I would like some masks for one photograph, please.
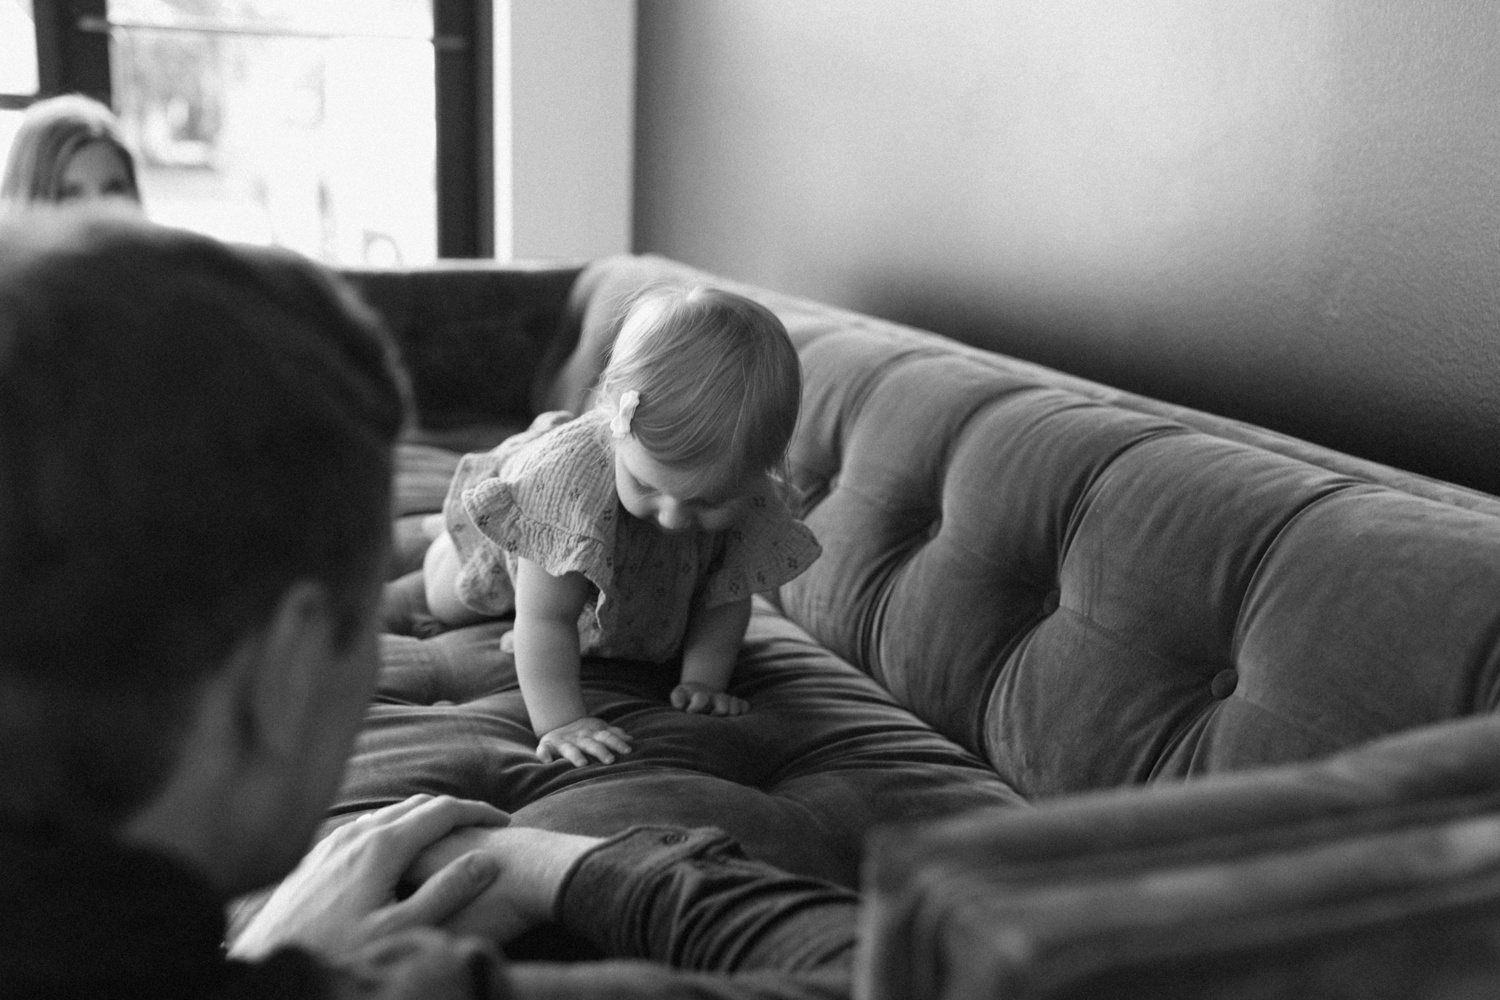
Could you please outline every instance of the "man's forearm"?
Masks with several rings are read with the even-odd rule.
[[[852,891],[825,882],[793,875],[743,857],[734,843],[715,830],[639,827],[611,838],[582,855],[562,884],[554,918],[613,957],[650,959],[683,969],[714,972],[816,973],[820,976],[846,976],[853,956],[858,898]]]
[[[608,960],[570,963],[519,963],[508,967],[501,996],[518,1000],[848,1000],[858,897],[848,890],[745,859],[734,844],[717,831],[640,826],[606,840],[514,827],[458,831],[420,858],[414,872],[418,877],[470,850],[488,851],[500,862],[501,874],[492,890],[448,927],[501,942],[538,923],[556,922],[594,945]]]
[[[492,886],[461,914],[446,923],[446,929],[459,934],[472,934],[504,944],[523,931],[553,920],[563,886],[580,859],[604,842],[600,839],[525,827],[496,828],[474,826],[454,832],[419,855],[408,875],[420,883],[452,861],[474,850],[489,855],[499,864],[499,874]]]

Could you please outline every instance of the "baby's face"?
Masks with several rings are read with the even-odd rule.
[[[704,478],[698,470],[682,470],[660,463],[632,437],[614,441],[616,487],[621,503],[630,514],[669,533],[725,530],[738,521],[750,496],[763,477],[757,476],[723,487],[704,487],[700,485]]]

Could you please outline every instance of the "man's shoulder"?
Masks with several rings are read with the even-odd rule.
[[[279,949],[263,959],[254,962],[228,961],[228,975],[222,987],[208,995],[214,1000],[268,1000],[285,997],[313,1000],[333,1000],[344,995],[356,995],[354,990],[341,990],[338,973],[317,957],[303,949],[287,947]],[[370,994],[372,1000],[379,994]]]
[[[209,997],[223,984],[227,966],[218,946],[225,930],[222,903],[202,876],[169,857],[141,848],[119,844],[106,837],[76,837],[43,830],[6,826],[0,829],[0,892],[8,905],[0,908],[0,983],[17,997]]]

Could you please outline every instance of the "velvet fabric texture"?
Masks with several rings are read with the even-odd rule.
[[[903,706],[981,758],[1026,798],[1188,777],[1316,757],[1390,733],[1495,708],[1500,680],[1500,500],[1211,415],[1161,403],[900,326],[764,290],[719,281],[765,303],[785,320],[805,368],[804,407],[791,455],[793,477],[825,556],[778,593],[779,608],[823,646],[871,676]],[[646,282],[719,280],[662,258],[626,256],[586,269],[593,299],[618,300]],[[568,368],[574,393],[599,369],[613,329],[588,315]]]
[[[1382,1000],[1493,995],[1500,973],[1500,804],[1500,720],[1486,715],[1388,737],[1317,762],[1243,772],[1206,782],[1075,796],[1038,811],[985,812],[920,827],[889,828],[875,837],[869,860],[857,994],[866,1000],[1016,998],[1334,998],[1357,996]]]
[[[636,735],[636,752],[611,765],[540,764],[503,637],[509,622],[387,637],[381,686],[336,810],[361,810],[419,791],[475,796],[515,812],[517,822],[604,835],[638,822],[717,826],[742,842],[753,858],[856,885],[871,829],[986,810],[988,824],[1029,823],[1029,806],[1105,791],[1120,799],[1089,822],[1134,815],[1130,802],[1198,790],[1246,821],[1264,800],[1239,781],[1246,770],[1281,764],[1316,785],[1331,774],[1307,763],[1353,748],[1384,748],[1356,780],[1365,792],[1350,809],[1385,812],[1438,795],[1500,792],[1500,768],[1470,770],[1461,790],[1434,775],[1484,742],[1454,737],[1442,722],[1491,713],[1500,693],[1500,500],[1202,412],[1176,407],[845,310],[728,282],[658,257],[628,256],[592,262],[572,280],[530,285],[539,299],[522,313],[557,318],[553,338],[493,377],[529,400],[490,398],[474,371],[447,413],[440,380],[423,366],[446,352],[410,353],[425,421],[418,442],[469,424],[523,419],[543,408],[585,409],[628,297],[650,282],[710,282],[757,298],[785,321],[804,364],[804,404],[789,463],[804,517],[825,551],[808,572],[758,602],[732,688],[753,707],[739,719],[687,716],[666,704],[676,665],[584,663],[584,695],[590,711]],[[490,268],[417,270],[385,276],[409,315],[437,316],[454,301],[477,302],[474,282],[525,282]],[[439,508],[451,457],[425,450],[404,463],[398,566],[416,566],[424,540],[414,520]],[[1310,795],[1307,816],[1339,812],[1340,796]],[[502,363],[481,351],[474,369]]]

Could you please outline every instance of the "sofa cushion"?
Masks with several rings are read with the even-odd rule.
[[[638,823],[720,827],[740,841],[751,855],[796,872],[856,885],[864,835],[877,824],[961,813],[976,808],[1025,804],[989,767],[903,710],[870,679],[826,651],[763,602],[759,602],[730,689],[752,704],[747,715],[721,718],[688,714],[669,707],[668,696],[677,679],[675,666],[585,658],[581,676],[589,712],[625,728],[635,737],[634,752],[610,764],[540,763],[505,638],[511,622],[489,622],[422,638],[385,635],[378,688],[332,815],[372,809],[418,792],[482,799],[512,813],[517,824],[604,836]]]
[[[1388,998],[1487,995],[1500,971],[1500,811],[1500,720],[1484,717],[1380,741],[1316,764],[1248,772],[1185,786],[1084,795],[1036,811],[993,813],[882,833],[869,854],[858,993],[867,1000],[1004,997],[1359,997]]]

